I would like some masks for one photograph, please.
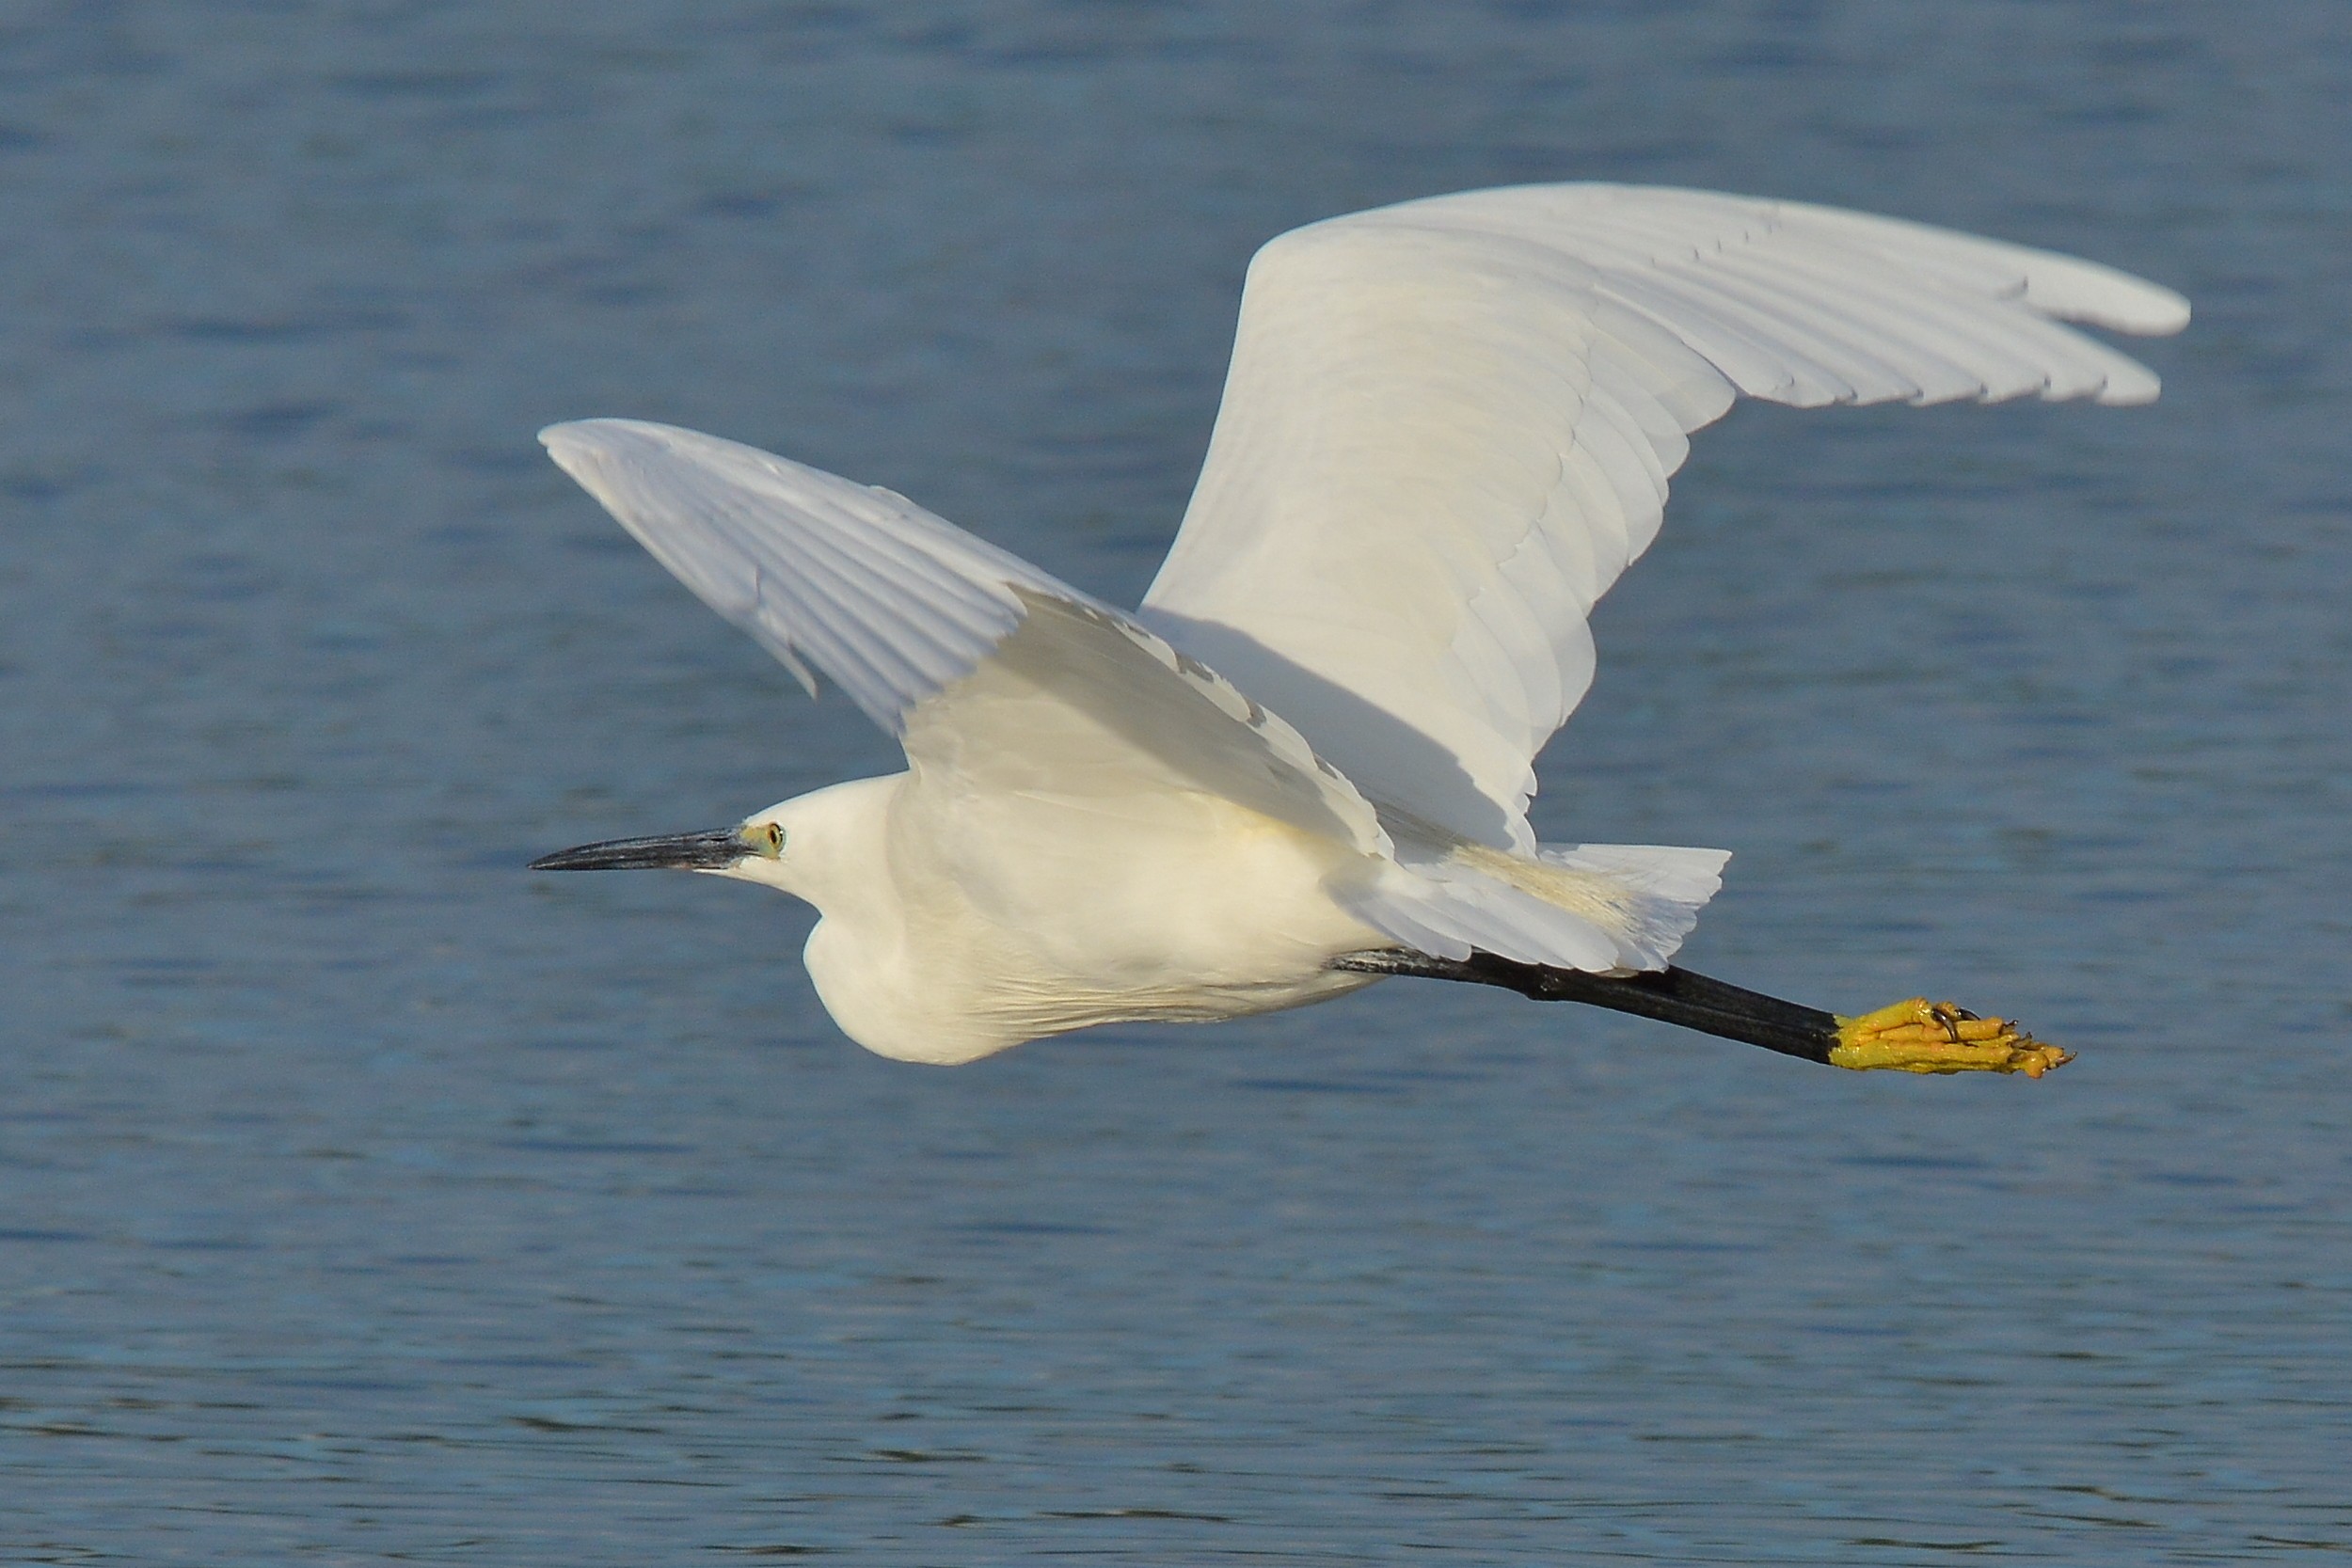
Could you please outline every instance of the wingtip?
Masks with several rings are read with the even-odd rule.
[[[2092,401],[2102,405],[2115,407],[2142,406],[2157,402],[2162,394],[2161,381],[2151,372],[2144,380],[2112,380],[2094,396]]]
[[[2135,277],[2132,281],[2138,285],[2127,310],[2087,314],[2085,318],[2091,324],[2134,336],[2163,337],[2177,335],[2187,327],[2193,315],[2190,301],[2179,293]]]
[[[666,437],[689,433],[656,422],[613,417],[596,417],[551,423],[539,431],[536,437],[559,464],[564,464],[567,455],[596,450],[608,450],[630,438],[660,443]]]
[[[2191,302],[2180,293],[2132,274],[2071,258],[2060,258],[2073,264],[2063,281],[2074,284],[2078,293],[2069,293],[2044,308],[2058,317],[2130,336],[2165,337],[2180,334],[2191,322]],[[2042,305],[2029,282],[2028,302]]]
[[[597,427],[614,422],[602,420],[580,420],[553,423],[538,431],[537,438],[559,467],[578,478],[581,463],[598,445],[594,434]]]
[[[543,428],[537,433],[537,439],[551,451],[580,440],[587,431],[599,424],[610,421],[593,419],[585,419],[554,422]]]

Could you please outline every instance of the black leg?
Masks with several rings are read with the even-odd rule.
[[[1494,986],[1544,1001],[1572,1001],[1646,1017],[1827,1065],[1839,1040],[1839,1020],[1832,1013],[1789,1003],[1677,968],[1625,976],[1608,976],[1552,967],[1522,964],[1480,952],[1464,960],[1441,959],[1402,950],[1377,950],[1341,956],[1331,961],[1331,968],[1359,973],[1437,978]]]
[[[1985,1070],[2038,1077],[2071,1059],[2071,1053],[2035,1039],[2010,1020],[1981,1017],[1956,1006],[1915,998],[1851,1019],[1794,1004],[1677,968],[1616,977],[1517,962],[1478,951],[1462,960],[1439,959],[1401,948],[1345,953],[1328,962],[1332,969],[1373,974],[1428,977],[1501,987],[1537,1000],[1578,1002],[1643,1016],[1819,1063],[1859,1070],[1889,1069],[1931,1074]]]

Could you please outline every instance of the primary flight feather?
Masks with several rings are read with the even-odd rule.
[[[2115,270],[2039,250],[1835,209],[1679,190],[1574,183],[1462,193],[1335,218],[1278,236],[1251,262],[1227,388],[1201,477],[1166,564],[1133,615],[1102,603],[898,497],[703,434],[636,421],[595,419],[545,431],[549,451],[681,580],[809,682],[820,671],[904,744],[909,769],[785,801],[727,831],[585,846],[535,863],[555,870],[672,864],[771,883],[818,908],[806,958],[821,997],[846,1033],[884,1055],[949,1063],[1097,1022],[1226,1017],[1311,1002],[1393,974],[1434,974],[1614,1006],[1850,1067],[2041,1071],[2065,1057],[2003,1022],[1917,1001],[1849,1021],[1707,981],[1670,965],[1727,857],[1715,849],[1536,844],[1526,819],[1536,753],[1579,703],[1594,673],[1588,611],[1654,536],[1689,437],[1744,394],[1788,404],[2154,398],[2153,372],[2061,322],[2167,334],[2188,320],[2179,295]]]

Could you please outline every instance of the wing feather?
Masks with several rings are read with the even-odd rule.
[[[2178,331],[2188,307],[2172,292],[2092,262],[1899,220],[1713,193],[1588,184],[1475,191],[1354,214],[1279,235],[1252,261],[1219,420],[1184,527],[1140,612],[1146,625],[1213,662],[1287,717],[1373,799],[1473,842],[1529,852],[1534,755],[1590,686],[1590,608],[1654,537],[1689,438],[1743,394],[1798,405],[2048,397],[2145,402],[2159,387],[2146,367],[2061,324],[2076,320],[2132,334]]]
[[[698,432],[633,420],[596,420],[552,426],[541,436],[553,457],[691,591],[809,681],[808,665],[831,678],[924,766],[959,769],[980,787],[1058,787],[1071,793],[1157,787],[1212,791],[1282,821],[1385,855],[1390,845],[1371,806],[1284,721],[1130,618],[898,497]]]

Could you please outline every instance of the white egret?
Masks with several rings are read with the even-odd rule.
[[[557,424],[542,434],[553,457],[692,591],[815,688],[813,666],[904,744],[905,771],[821,788],[710,832],[586,845],[534,862],[541,869],[687,868],[763,883],[809,901],[820,914],[803,955],[819,997],[847,1035],[886,1057],[962,1063],[1036,1037],[1113,1021],[1219,1019],[1318,1002],[1396,974],[1470,980],[1625,1009],[1846,1068],[2042,1072],[2068,1058],[2006,1022],[1916,999],[1850,1019],[1713,982],[1671,965],[1728,855],[1708,848],[1536,843],[1527,821],[1535,756],[1591,681],[1590,608],[1653,537],[1688,438],[1743,394],[1799,406],[2040,397],[2136,404],[2158,394],[2152,372],[2061,321],[2148,335],[2180,330],[2189,309],[2173,292],[2085,261],[1883,217],[1697,191],[1570,183],[1462,193],[1338,217],[1278,236],[1250,263],[1229,377],[1201,477],[1165,565],[1133,614],[1103,603],[894,495],[700,433],[619,419]]]

